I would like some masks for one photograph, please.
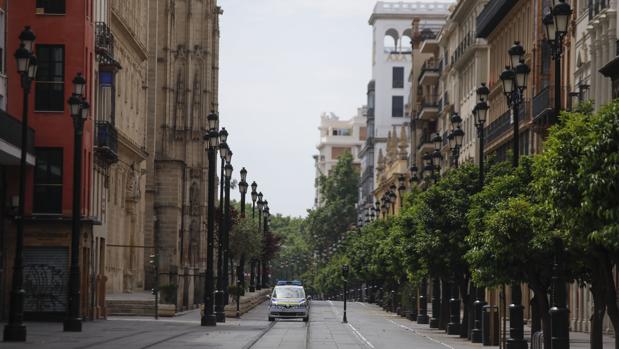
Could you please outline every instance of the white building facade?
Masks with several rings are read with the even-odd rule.
[[[413,56],[411,56],[413,35],[412,22],[417,21],[422,29],[427,28],[437,33],[444,23],[451,1],[425,2],[386,2],[378,1],[368,23],[373,27],[372,64],[372,80],[368,87],[368,120],[369,136],[361,152],[361,174],[359,208],[360,212],[368,208],[373,202],[374,181],[376,177],[377,153],[386,151],[386,141],[388,133],[395,126],[409,125],[411,116],[406,105],[411,87],[410,77]]]
[[[314,156],[316,168],[315,187],[316,193],[314,206],[319,207],[322,201],[319,188],[319,180],[321,176],[329,176],[332,169],[336,164],[340,156],[348,152],[353,156],[353,163],[357,170],[361,169],[359,154],[364,143],[367,138],[367,126],[366,121],[367,107],[362,107],[357,110],[357,115],[347,120],[342,120],[333,113],[322,113],[319,129],[320,133],[320,141],[317,146],[318,154]]]

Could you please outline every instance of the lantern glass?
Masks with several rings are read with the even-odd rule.
[[[219,142],[218,136],[218,132],[214,129],[212,128],[210,132],[209,139],[209,145],[211,148],[212,149],[216,150],[218,146]]]
[[[400,175],[398,179],[399,184],[400,186],[404,186],[405,182],[406,179],[405,179],[404,175]]]
[[[83,96],[85,91],[86,81],[82,75],[82,74],[78,72],[72,81],[73,85],[73,93],[78,96]]]
[[[525,52],[524,48],[522,46],[519,41],[515,41],[513,46],[508,50],[508,53],[510,57],[511,67],[516,67],[521,60],[523,60]]]
[[[251,195],[252,202],[255,203],[257,199],[257,192],[254,190],[252,190]]]
[[[504,94],[508,96],[512,94],[514,90],[514,86],[515,74],[509,67],[505,67],[507,68],[501,73],[500,78],[502,82]]]
[[[34,80],[36,77],[37,72],[38,68],[38,62],[36,57],[37,56],[31,55],[29,60],[28,71],[28,76],[30,80]]]
[[[233,167],[229,162],[225,165],[224,170],[224,174],[227,179],[230,179],[232,175],[233,169]]]
[[[437,131],[432,138],[432,142],[434,143],[434,147],[435,151],[440,149],[442,145],[442,138]]]
[[[207,116],[207,121],[209,129],[215,129],[217,128],[218,120],[218,116],[216,113],[212,112]]]
[[[525,61],[520,61],[520,62],[516,67],[516,80],[517,86],[521,91],[527,88],[527,80],[530,69],[528,65],[523,62]]]
[[[253,189],[251,190],[255,192],[257,188],[257,186],[258,186],[256,182],[254,182],[256,181],[252,182],[251,187]]]
[[[488,108],[488,104],[485,102],[479,102],[476,106],[476,121],[479,125],[483,126],[485,124],[487,117]]]
[[[226,162],[231,162],[231,160],[233,153],[229,148],[228,151],[225,157]]]
[[[556,30],[560,36],[564,35],[567,31],[569,23],[569,18],[572,11],[570,5],[565,2],[565,0],[560,0],[554,7],[552,11],[552,16],[553,14]]]
[[[220,134],[220,138],[223,143],[227,142],[228,134],[227,129],[226,131],[225,127],[221,129]]]
[[[81,106],[81,116],[83,120],[86,120],[88,117],[88,113],[90,106],[90,104],[85,100],[83,100]]]
[[[219,145],[219,151],[221,159],[226,159],[227,155],[229,151],[229,148],[225,142],[223,139]],[[219,132],[219,136],[221,137],[221,132]]]
[[[456,147],[454,133],[452,130],[448,136],[448,138],[449,148],[453,150]]]
[[[463,138],[465,134],[463,130],[459,127],[453,131],[453,135],[455,140],[455,143],[457,147],[461,147],[463,143]]]
[[[241,177],[241,181],[244,182],[246,181],[247,171],[244,167],[243,167],[240,172]]]
[[[239,189],[241,194],[246,194],[248,186],[246,182],[242,181],[239,184]]]
[[[20,44],[20,47],[16,50],[14,55],[16,59],[17,63],[17,69],[20,74],[24,73],[28,71],[28,66],[30,62],[30,55],[29,51],[25,48],[23,44]]]
[[[547,41],[551,42],[551,43],[555,41],[556,37],[556,28],[553,16],[550,12],[548,14],[544,16],[543,21],[544,28]]]
[[[69,98],[68,103],[70,108],[70,112],[73,117],[80,117],[81,115],[80,106],[81,108],[81,99],[75,95],[73,95]]]

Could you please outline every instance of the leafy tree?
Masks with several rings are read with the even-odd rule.
[[[616,303],[617,290],[613,280],[612,271],[619,261],[619,190],[618,186],[619,170],[619,101],[614,101],[596,114],[564,113],[559,124],[552,129],[546,143],[545,150],[535,167],[536,189],[549,210],[550,215],[564,235],[574,258],[578,260],[583,268],[581,276],[591,286],[594,302],[594,313],[592,317],[591,344],[592,348],[602,348],[602,321],[605,311],[609,315],[615,331],[619,331],[619,310]],[[619,349],[619,343],[615,340],[615,347]]]

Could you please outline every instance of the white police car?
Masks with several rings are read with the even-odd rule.
[[[269,298],[268,307],[268,320],[273,321],[277,318],[302,318],[304,322],[309,321],[310,297],[306,297],[305,291],[303,286],[291,285],[277,285]]]

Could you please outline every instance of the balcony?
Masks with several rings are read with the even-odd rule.
[[[439,114],[440,108],[439,102],[437,96],[432,96],[428,98],[423,98],[419,106],[418,119],[429,121],[433,121],[437,116]]]
[[[105,162],[114,163],[118,161],[118,136],[115,127],[110,122],[104,121],[96,121],[95,146],[95,151]]]
[[[95,51],[97,60],[100,64],[105,65],[111,65],[120,67],[120,65],[114,58],[114,37],[107,23],[103,22],[95,22]]]
[[[550,87],[544,87],[532,100],[532,122],[539,124],[554,124],[557,120],[551,104],[550,91]]]
[[[428,130],[423,130],[421,134],[421,137],[419,138],[417,146],[418,154],[422,154],[426,152],[430,153],[435,150],[434,149],[434,145],[431,139],[432,137],[433,132],[429,132]]]
[[[421,85],[436,85],[438,82],[440,76],[441,64],[434,59],[430,59],[425,61],[422,66],[420,75],[417,82]]]
[[[0,109],[0,142],[6,143],[4,146],[0,147],[0,165],[19,165],[21,156],[21,141],[22,123],[5,112]],[[26,149],[27,153],[27,165],[34,165],[34,130],[30,127],[27,132],[27,145]]]
[[[488,125],[485,129],[485,142],[488,144],[499,138],[509,131],[513,131],[513,126],[511,114],[511,110],[509,109],[505,112],[498,118]],[[525,120],[524,121],[525,112],[528,107],[528,103],[524,103],[520,106],[519,113],[519,124],[522,124]]]

